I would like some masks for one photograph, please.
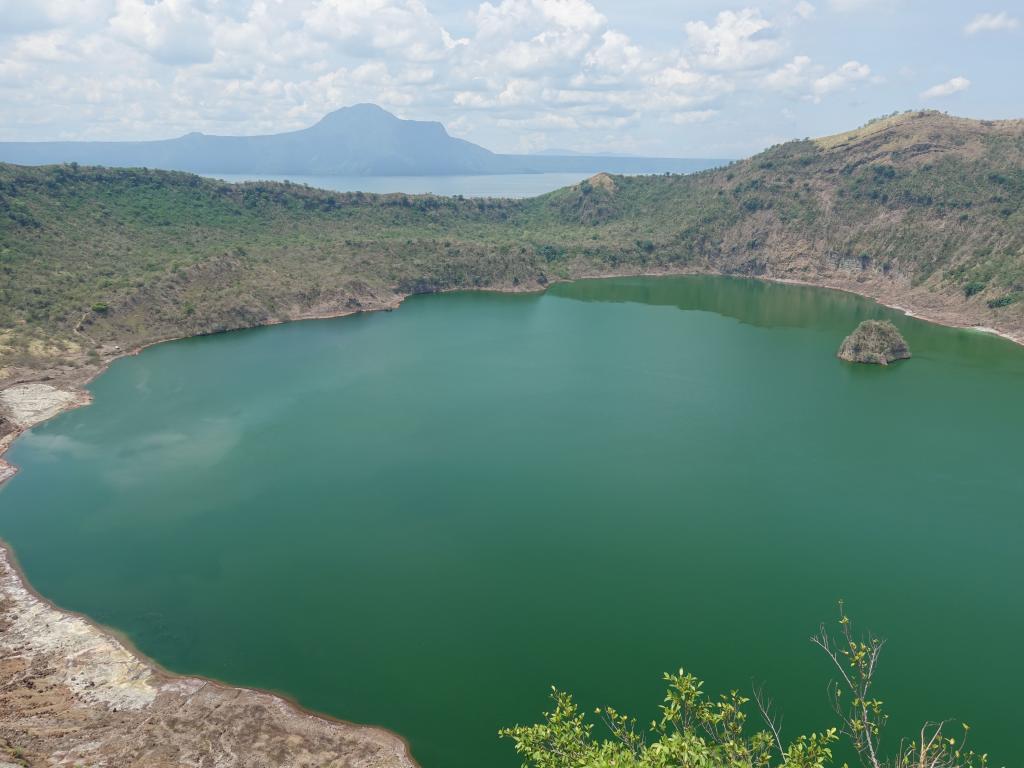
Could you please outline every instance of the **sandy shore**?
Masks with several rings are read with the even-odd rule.
[[[59,610],[28,588],[6,545],[0,544],[0,765],[43,766],[144,766],[151,768],[178,766],[250,768],[417,768],[402,739],[386,730],[342,722],[309,713],[280,697],[265,692],[226,686],[212,681],[169,674],[130,649],[115,636],[78,615]]]
[[[998,336],[1016,343],[1024,345],[1024,341],[1022,341],[1015,336],[992,327],[984,326],[968,326],[968,328],[980,332]]]

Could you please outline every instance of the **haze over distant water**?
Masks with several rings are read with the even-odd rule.
[[[168,140],[131,142],[0,142],[0,161],[29,165],[77,162],[81,164],[126,167],[146,167],[202,173],[245,174],[298,174],[328,176],[457,175],[547,173],[588,173],[596,170],[629,174],[697,171],[722,164],[724,160],[601,156],[502,155],[449,135],[441,123],[401,119],[375,105],[361,104],[333,111],[311,127],[287,133],[257,136],[216,136],[194,133]]]
[[[317,188],[343,192],[426,194],[480,198],[496,197],[507,198],[519,198],[532,197],[573,185],[599,172],[598,168],[587,171],[573,172],[437,175],[376,175],[372,176],[344,175],[317,176],[288,174],[208,174],[212,177],[233,183],[252,181],[288,181]]]

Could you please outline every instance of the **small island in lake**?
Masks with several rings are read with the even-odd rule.
[[[837,356],[841,359],[852,362],[886,365],[896,360],[909,359],[911,355],[908,345],[896,327],[889,321],[866,320],[861,322],[852,334],[846,337],[840,347]]]

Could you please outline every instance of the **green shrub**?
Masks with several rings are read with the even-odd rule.
[[[1018,300],[1019,296],[1018,294],[1008,294],[1001,297],[987,301],[987,306],[990,308],[998,308],[1008,306]]]
[[[542,246],[538,246],[536,249],[537,254],[545,259],[549,263],[565,256],[565,250],[566,249],[548,244]]]
[[[986,287],[986,283],[979,281],[971,281],[964,285],[963,290],[965,297],[969,298],[983,291]]]

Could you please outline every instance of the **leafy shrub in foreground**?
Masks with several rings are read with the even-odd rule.
[[[593,736],[594,726],[579,709],[572,696],[553,688],[554,711],[545,713],[543,723],[502,729],[500,735],[513,741],[525,768],[824,768],[833,762],[833,744],[844,737],[855,749],[864,768],[985,768],[988,756],[966,749],[968,725],[955,737],[947,735],[945,722],[926,723],[916,738],[902,741],[895,755],[884,757],[879,739],[888,716],[871,688],[884,642],[871,634],[858,638],[840,602],[839,632],[831,633],[823,626],[811,640],[830,657],[840,676],[828,689],[839,724],[822,732],[803,735],[784,743],[769,701],[759,689],[751,695],[764,727],[751,733],[747,726],[747,707],[752,699],[734,691],[713,700],[704,695],[703,682],[685,671],[663,676],[669,687],[660,708],[662,716],[647,729],[639,728],[636,720],[609,707],[595,710],[611,737],[599,740]]]

